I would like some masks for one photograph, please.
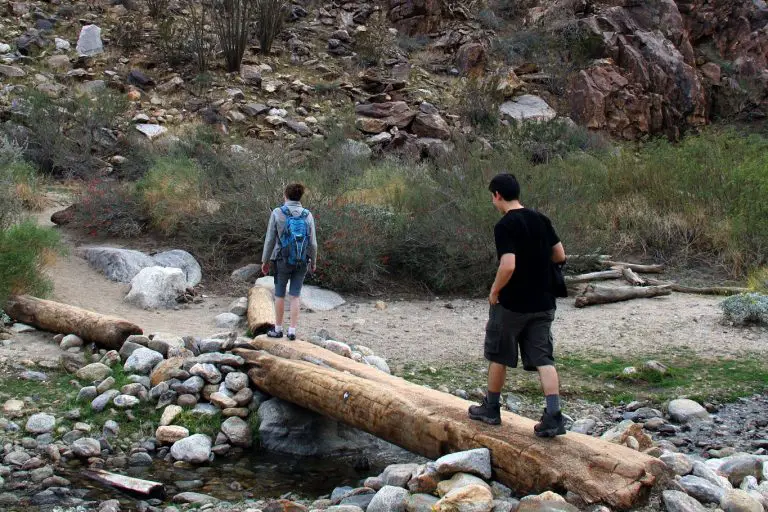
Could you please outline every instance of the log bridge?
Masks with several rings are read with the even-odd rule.
[[[540,439],[533,435],[534,421],[508,412],[502,412],[502,426],[491,426],[468,419],[467,410],[470,402],[448,394],[414,384],[303,341],[283,342],[261,336],[233,351],[247,361],[249,376],[256,386],[268,393],[370,433],[411,451],[433,459],[448,453],[483,447],[490,449],[495,478],[519,492],[539,492],[549,489],[575,492],[588,504],[602,503],[617,509],[630,509],[643,502],[652,488],[667,478],[667,467],[655,457],[595,438],[573,433],[551,439]]]

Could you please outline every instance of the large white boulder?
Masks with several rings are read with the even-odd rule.
[[[342,296],[335,292],[310,285],[306,285],[302,287],[301,296],[301,305],[306,308],[316,311],[329,311],[338,307],[346,303]],[[255,285],[266,288],[274,292],[275,286],[273,276],[267,276],[256,280]]]
[[[176,299],[186,290],[186,279],[183,271],[177,268],[149,267],[140,271],[131,281],[131,289],[124,299],[128,302],[144,309],[155,309],[170,308],[176,305]]]
[[[103,53],[103,44],[101,38],[101,28],[95,25],[85,25],[81,30],[76,47],[78,54],[82,57],[88,57]]]
[[[187,287],[197,286],[202,279],[202,271],[200,265],[190,253],[177,249],[161,252],[151,256],[135,250],[98,246],[96,247],[81,247],[78,252],[92,267],[101,272],[110,280],[125,283],[130,283],[142,269],[150,267],[164,267],[181,269],[184,275]]]
[[[547,104],[545,100],[536,95],[522,95],[510,101],[502,103],[499,108],[502,117],[510,118],[516,121],[551,121],[557,117],[556,111]]]
[[[193,287],[199,284],[202,279],[202,271],[201,267],[194,257],[186,251],[175,249],[153,255],[152,258],[157,266],[173,268],[179,268],[184,272],[186,281],[188,287]]]

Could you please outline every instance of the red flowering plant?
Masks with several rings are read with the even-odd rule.
[[[147,217],[141,210],[140,203],[131,185],[97,178],[88,182],[80,195],[75,214],[79,225],[87,230],[91,236],[106,236],[133,237],[139,235],[145,228],[147,224]]]

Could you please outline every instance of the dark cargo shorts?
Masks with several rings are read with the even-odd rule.
[[[536,371],[537,367],[554,365],[553,348],[553,339],[551,333],[551,325],[554,319],[555,311],[551,310],[533,313],[521,313],[510,311],[499,304],[490,307],[489,319],[486,328],[484,355],[487,360],[510,367],[518,367],[518,346],[522,357],[524,369],[528,371]]]
[[[308,268],[306,264],[294,266],[290,266],[282,259],[275,260],[275,297],[280,298],[284,298],[286,294],[286,288],[288,288],[288,295],[295,297],[299,297]]]

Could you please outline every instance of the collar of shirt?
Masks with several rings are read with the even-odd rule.
[[[292,207],[290,206],[297,207],[302,207],[302,206],[300,201],[286,200],[284,204],[286,206]]]

